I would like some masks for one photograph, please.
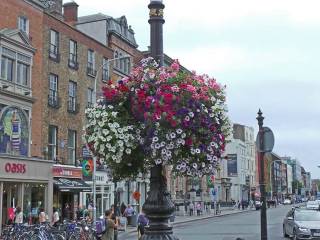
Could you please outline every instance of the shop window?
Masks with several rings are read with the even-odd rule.
[[[26,183],[24,187],[24,193],[23,212],[24,216],[28,223],[36,223],[38,218],[38,214],[40,209],[45,207],[45,196],[46,184],[28,183]]]
[[[48,159],[52,160],[56,160],[57,158],[57,138],[58,130],[56,126],[51,125],[49,126],[48,143]]]
[[[10,154],[11,155],[19,155],[28,156],[29,146],[29,123],[27,114],[22,110],[18,108],[14,107],[5,107],[2,111],[0,122],[0,153]]]
[[[68,130],[68,164],[75,165],[76,159],[76,131],[72,130]]]

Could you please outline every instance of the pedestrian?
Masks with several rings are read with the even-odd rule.
[[[196,205],[197,215],[198,216],[200,216],[201,212],[201,205],[199,201]]]
[[[71,212],[70,207],[68,203],[65,203],[65,205],[63,211],[63,219],[69,221],[71,220],[70,216]]]
[[[60,220],[59,213],[57,209],[58,208],[53,207],[53,213],[52,220],[52,224],[54,227],[58,227],[58,224]]]
[[[241,204],[239,200],[238,200],[237,204],[238,206],[238,210],[240,210],[241,206]]]
[[[127,219],[128,224],[131,224],[131,219],[135,212],[134,211],[133,207],[129,204],[128,205],[124,212],[124,215]]]
[[[119,220],[118,215],[116,211],[116,207],[115,209],[114,205],[111,205],[111,210],[112,214],[111,218],[114,222],[115,224],[116,222],[117,226],[115,226],[114,231],[114,240],[117,240],[118,238],[118,230]]]
[[[123,201],[120,206],[120,211],[122,216],[124,216],[124,212],[127,207],[126,206]]]
[[[102,240],[114,240],[114,230],[118,225],[111,219],[112,215],[112,211],[110,210],[106,210],[105,212],[105,216],[106,226],[106,230],[103,234],[102,236]]]
[[[191,202],[190,201],[189,208],[189,212],[190,216],[193,216],[194,204]]]
[[[148,218],[145,215],[143,211],[142,210],[140,214],[139,214],[137,222],[138,222],[138,230],[141,236],[144,235],[145,230],[145,226],[147,226],[149,222]]]
[[[41,224],[47,223],[46,222],[46,214],[44,210],[44,208],[40,208],[40,211],[38,217],[40,225]]]
[[[15,214],[14,223],[17,224],[22,224],[23,222],[23,212],[21,211],[21,207],[18,206],[16,209]]]

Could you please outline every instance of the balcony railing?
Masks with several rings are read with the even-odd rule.
[[[73,69],[78,70],[78,68],[77,55],[73,54],[70,53],[69,56],[68,62],[68,66]]]
[[[95,77],[97,72],[94,68],[92,63],[88,63],[87,68],[87,74],[90,76]]]
[[[60,57],[59,50],[57,46],[53,44],[50,44],[49,51],[49,58],[57,62],[60,62]]]
[[[61,107],[61,101],[59,97],[57,96],[52,96],[48,95],[48,105],[53,108],[56,108],[57,109]]]
[[[77,114],[79,111],[80,105],[75,101],[73,101],[69,100],[68,103],[67,111],[70,113]]]

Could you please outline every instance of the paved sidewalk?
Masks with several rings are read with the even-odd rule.
[[[183,216],[176,216],[174,222],[170,222],[171,225],[176,225],[189,222],[196,221],[200,220],[205,219],[211,218],[224,216],[228,215],[237,214],[249,211],[252,211],[256,209],[254,208],[250,209],[250,208],[244,210],[240,210],[228,207],[224,208],[221,208],[221,213],[217,215],[212,213],[204,213],[203,215],[197,216],[195,215],[191,216],[187,215]],[[119,236],[120,235],[124,233],[131,233],[137,231],[137,227],[134,227],[128,226],[126,231],[124,232],[119,232]]]

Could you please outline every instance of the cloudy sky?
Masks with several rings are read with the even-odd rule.
[[[320,4],[319,0],[271,0],[267,1],[247,0],[240,1],[236,0],[196,0],[164,0],[165,7],[164,44],[164,51],[173,58],[178,58],[182,64],[191,70],[195,70],[199,73],[206,73],[215,78],[221,83],[227,85],[228,103],[231,121],[257,128],[256,113],[260,107],[265,115],[265,125],[269,126],[274,132],[276,141],[274,151],[281,156],[287,155],[297,158],[307,170],[312,172],[312,178],[320,178],[320,169],[316,167],[320,162],[320,70],[319,66],[320,54],[320,16],[319,12]],[[149,44],[148,0],[119,0],[115,1],[87,0],[75,0],[79,5],[79,16],[86,15],[100,12],[115,17],[126,15],[128,22],[134,30],[139,49],[145,50]]]

